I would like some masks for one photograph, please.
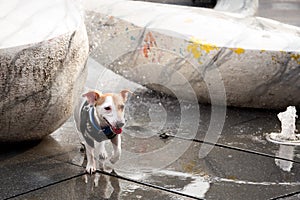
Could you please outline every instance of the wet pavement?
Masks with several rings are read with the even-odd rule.
[[[280,122],[277,118],[278,111],[252,109],[228,108],[190,103],[149,90],[142,86],[128,81],[106,69],[90,58],[88,62],[89,76],[85,87],[98,89],[104,92],[112,91],[116,92],[124,88],[129,88],[135,93],[129,98],[126,110],[127,123],[122,134],[122,154],[121,159],[114,167],[113,173],[108,164],[105,171],[100,171],[92,175],[86,175],[85,170],[86,160],[78,134],[72,117],[59,129],[41,141],[24,144],[7,145],[1,144],[0,151],[0,199],[130,199],[257,199],[278,199],[291,200],[300,198],[300,147],[273,144],[266,140],[266,135],[271,132],[280,132]],[[286,16],[290,23],[299,26],[299,21],[292,17]],[[297,1],[273,1],[289,3],[299,6]],[[300,130],[300,119],[295,126]],[[266,1],[260,1],[267,8]],[[280,5],[272,8],[285,8]],[[112,149],[108,142],[107,148]],[[284,20],[282,15],[277,17]]]
[[[122,157],[111,173],[110,164],[106,166],[107,170],[93,175],[85,174],[85,155],[72,117],[58,130],[43,140],[32,144],[2,147],[0,157],[0,174],[1,178],[0,199],[274,199],[282,197],[284,199],[298,199],[300,192],[300,159],[299,148],[288,146],[273,144],[264,139],[267,133],[280,131],[280,123],[277,117],[278,111],[272,111],[252,109],[227,108],[223,127],[216,144],[211,143],[213,138],[207,137],[212,118],[212,110],[217,108],[207,105],[197,105],[181,102],[174,98],[150,90],[122,78],[103,68],[90,58],[88,65],[90,70],[87,86],[96,85],[96,88],[105,92],[106,81],[111,83],[111,88],[116,91],[123,87],[129,88],[136,93],[129,98],[126,110],[127,124],[122,136]],[[298,119],[296,128],[300,128]],[[213,126],[219,126],[217,120]],[[107,149],[112,148],[108,142]],[[189,119],[183,114],[188,113]],[[101,79],[99,84],[94,83]],[[196,127],[190,127],[192,123]]]

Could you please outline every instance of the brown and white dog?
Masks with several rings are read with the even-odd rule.
[[[77,130],[82,134],[86,152],[87,159],[87,163],[86,170],[89,174],[95,172],[98,167],[99,162],[98,164],[97,160],[100,159],[106,160],[108,156],[105,147],[105,141],[110,140],[113,145],[113,154],[109,161],[113,164],[117,162],[120,158],[121,154],[121,138],[122,128],[125,124],[124,113],[125,102],[127,101],[128,93],[132,93],[128,90],[123,90],[119,93],[109,93],[103,94],[98,91],[90,91],[84,94],[80,104],[75,110],[74,116],[76,124]]]

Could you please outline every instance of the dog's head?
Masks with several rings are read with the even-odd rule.
[[[128,93],[132,93],[128,90],[123,90],[119,93],[109,93],[103,94],[97,91],[91,91],[83,95],[87,100],[89,104],[95,106],[96,115],[100,120],[108,125],[112,128],[115,133],[119,133],[123,132],[121,128],[125,125],[124,113],[125,103],[126,102],[128,97]]]

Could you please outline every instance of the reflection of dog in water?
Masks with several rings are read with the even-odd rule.
[[[80,182],[77,182],[76,187],[80,187],[81,194],[77,194],[82,197],[79,198],[82,199],[120,199],[120,196],[121,192],[119,180],[116,178],[96,172],[95,174],[91,175],[85,175],[83,176],[84,182],[81,178],[80,180],[79,178]]]
[[[97,91],[91,91],[83,95],[84,99],[80,103],[81,106],[76,109],[74,117],[75,119],[77,129],[82,135],[84,139],[83,143],[85,147],[87,159],[87,163],[86,170],[90,174],[95,172],[98,167],[99,162],[95,162],[99,159],[106,160],[108,156],[105,147],[105,141],[110,140],[113,145],[113,154],[110,160],[112,164],[116,163],[120,159],[121,153],[121,136],[122,128],[125,124],[124,113],[124,107],[127,100],[128,93],[132,93],[128,90],[123,90],[118,94],[112,93],[102,94]]]

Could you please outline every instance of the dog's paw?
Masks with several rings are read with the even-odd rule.
[[[113,165],[114,164],[120,159],[120,156],[118,155],[115,156],[115,155],[111,157],[110,161]]]
[[[89,163],[86,167],[86,172],[90,174],[97,172],[96,171],[96,167],[93,165],[89,165]]]
[[[105,151],[101,151],[99,154],[99,159],[102,160],[106,160],[108,157],[108,155],[106,151],[104,150]]]

